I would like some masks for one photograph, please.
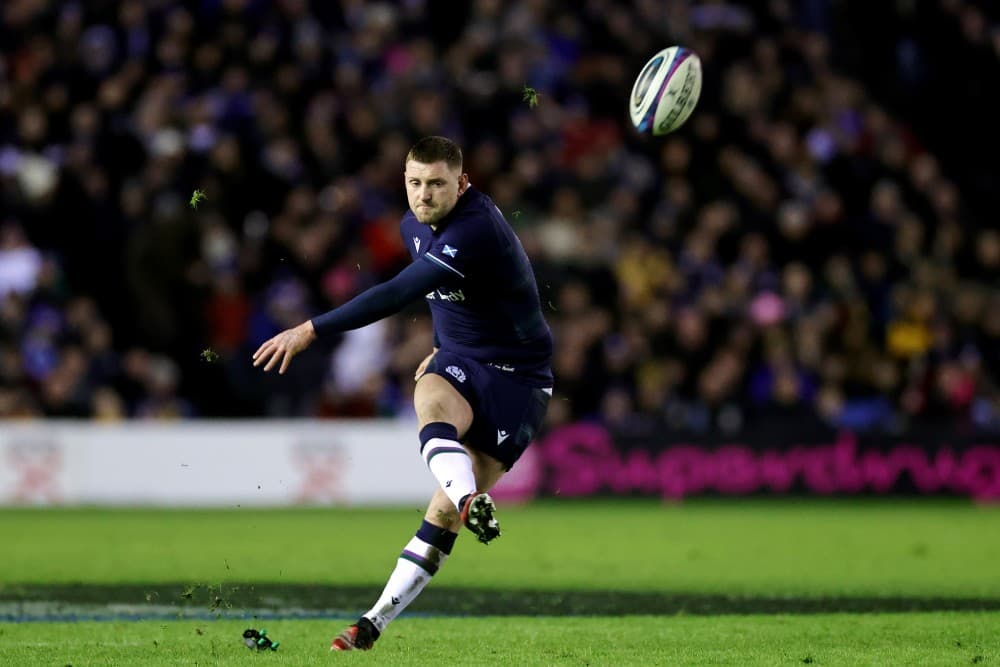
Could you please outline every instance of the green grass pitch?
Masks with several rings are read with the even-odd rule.
[[[3,626],[0,636],[0,664],[30,667],[35,665],[112,666],[153,665],[272,665],[286,667],[326,664],[375,665],[791,665],[939,665],[996,664],[999,659],[996,616],[972,613],[871,614],[867,615],[662,617],[568,617],[402,618],[389,627],[389,633],[369,653],[329,654],[330,621],[287,621],[268,623],[268,633],[282,642],[276,653],[254,655],[238,642],[246,622],[227,620],[204,622],[180,621],[148,621],[133,623],[19,624]]]
[[[392,626],[370,654],[327,655],[330,636],[371,604],[400,551],[421,521],[422,509],[176,510],[0,510],[3,564],[0,574],[0,665],[190,665],[245,664],[306,665],[329,659],[369,664],[653,665],[658,664],[1000,664],[1000,508],[955,501],[740,499],[663,504],[655,501],[549,501],[521,507],[500,507],[504,537],[485,548],[466,535],[424,596]],[[282,645],[276,653],[255,656],[242,645],[240,633],[248,627],[265,627]]]

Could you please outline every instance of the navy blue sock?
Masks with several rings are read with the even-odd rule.
[[[420,449],[421,453],[429,440],[435,438],[439,438],[458,442],[458,435],[456,427],[451,424],[444,422],[434,422],[426,424],[420,431],[419,436],[421,445]]]
[[[457,538],[458,534],[454,533],[447,529],[439,527],[424,520],[415,536],[435,547],[445,554],[450,554]]]

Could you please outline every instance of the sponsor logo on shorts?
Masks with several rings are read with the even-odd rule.
[[[456,366],[452,365],[445,368],[446,372],[456,378],[460,383],[464,383],[466,380],[466,375],[464,371],[460,368]]]
[[[500,445],[509,437],[509,433],[506,431],[498,429],[497,434],[497,444]]]
[[[514,372],[515,368],[507,364],[500,364],[489,362],[488,365],[502,371],[507,372]]]

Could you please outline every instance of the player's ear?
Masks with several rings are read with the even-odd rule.
[[[458,187],[458,194],[461,195],[468,189],[470,182],[469,177],[467,173],[462,173],[459,178]]]

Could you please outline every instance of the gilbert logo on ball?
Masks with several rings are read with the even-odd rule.
[[[634,83],[629,105],[631,121],[639,132],[661,135],[674,131],[688,119],[698,102],[702,85],[702,69],[700,59],[689,49],[678,46],[672,46],[657,53],[646,63]]]

